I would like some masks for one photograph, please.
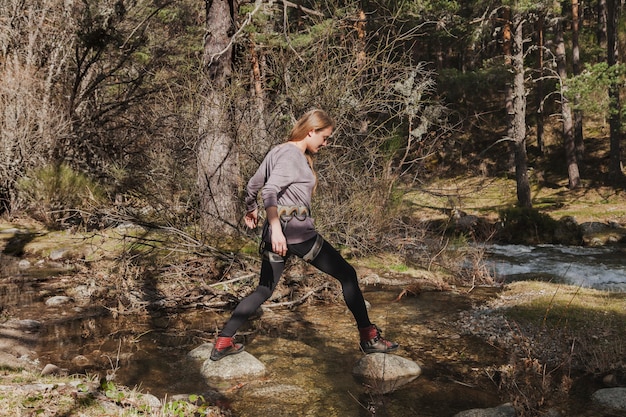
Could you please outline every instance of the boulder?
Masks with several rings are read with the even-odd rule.
[[[201,375],[208,381],[236,379],[247,379],[262,376],[266,373],[265,365],[248,352],[243,352],[233,355],[227,356],[218,361],[213,361],[209,359],[204,360],[201,369]],[[206,345],[204,349],[211,350]],[[212,344],[208,344],[212,350]]]
[[[188,353],[188,357],[192,359],[205,361],[210,358],[211,351],[213,347],[213,343],[204,343]]]
[[[43,376],[52,375],[58,375],[62,374],[62,369],[57,366],[53,364],[49,364],[45,365],[41,372],[42,377]]]
[[[554,239],[555,243],[566,245],[579,245],[582,243],[583,239],[582,231],[575,218],[571,216],[563,216],[557,223],[554,232]]]
[[[618,387],[616,388],[609,388],[601,389],[595,392],[592,396],[593,402],[603,407],[612,409],[613,410],[622,411],[626,412],[626,388],[622,387]]]
[[[392,392],[414,380],[421,375],[421,369],[419,365],[412,361],[396,355],[377,353],[366,355],[359,360],[353,369],[353,376],[361,383],[367,386],[370,391],[380,394],[384,394]]]
[[[11,318],[3,323],[0,327],[4,328],[17,330],[31,333],[40,331],[41,324],[42,325],[40,321],[28,319],[21,319]]]
[[[67,304],[73,301],[70,297],[66,296],[55,296],[48,298],[45,302],[46,306],[51,306],[51,307],[55,306],[59,306]]]
[[[18,262],[18,267],[20,270],[24,270],[29,269],[32,265],[30,261],[26,259],[23,259]]]
[[[52,250],[49,256],[49,259],[53,261],[58,261],[63,259],[68,254],[69,250],[65,248],[59,248],[61,249],[56,249]]]
[[[580,225],[583,238],[583,242],[585,246],[603,246],[607,244],[613,244],[623,242],[626,236],[626,229],[620,226],[620,225],[597,222],[587,222]]]

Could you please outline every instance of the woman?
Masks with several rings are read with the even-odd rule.
[[[340,281],[345,302],[355,318],[360,335],[360,346],[365,353],[392,352],[398,348],[398,344],[383,339],[378,328],[370,322],[364,299],[358,284],[356,271],[336,250],[317,233],[310,212],[311,199],[317,180],[312,164],[311,156],[325,146],[334,128],[334,122],[324,111],[316,109],[308,112],[297,121],[290,134],[287,142],[279,145],[270,150],[247,185],[245,224],[250,228],[256,228],[258,219],[257,194],[261,193],[267,219],[263,229],[262,251],[262,261],[259,284],[255,291],[241,301],[219,334],[211,354],[211,360],[218,360],[228,355],[239,353],[245,348],[241,343],[234,343],[233,338],[239,327],[271,296],[277,285],[289,256],[296,255]]]

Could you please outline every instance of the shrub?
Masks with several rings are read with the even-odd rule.
[[[65,163],[58,165],[51,165],[31,170],[17,182],[18,200],[25,210],[35,219],[43,222],[49,227],[85,224],[88,223],[94,211],[104,201],[104,192],[100,186],[84,174],[75,171]]]
[[[520,243],[531,244],[543,242],[553,242],[554,238],[554,233],[557,227],[558,222],[549,216],[544,214],[533,208],[514,207],[505,209],[499,211],[500,224],[502,227],[498,235],[503,240],[510,243]]]

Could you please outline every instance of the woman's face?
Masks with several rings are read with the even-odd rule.
[[[319,131],[311,130],[305,139],[306,141],[306,149],[311,153],[316,153],[323,147],[327,145],[328,139],[331,136],[333,129],[332,127],[328,127]]]

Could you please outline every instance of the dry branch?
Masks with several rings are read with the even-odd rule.
[[[329,283],[324,283],[324,284],[308,292],[298,299],[286,302],[282,302],[269,304],[262,306],[263,310],[266,310],[277,307],[294,307],[304,303],[309,297],[313,295],[329,288]]]

